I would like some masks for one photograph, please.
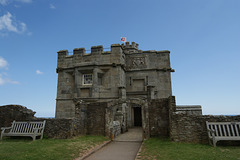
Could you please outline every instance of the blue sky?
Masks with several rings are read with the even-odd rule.
[[[71,51],[75,48],[84,47],[89,50],[91,46],[102,45],[107,49],[111,44],[120,43],[120,37],[126,36],[128,41],[134,41],[138,43],[141,50],[171,50],[171,66],[176,72],[172,74],[172,88],[178,105],[191,104],[197,104],[202,105],[204,114],[240,114],[240,70],[240,0],[148,0],[124,0],[120,1],[112,0],[17,0],[0,0],[0,105],[17,104],[23,105],[37,112],[35,116],[44,117],[54,116],[57,81],[56,67],[57,63],[57,51],[64,49]]]

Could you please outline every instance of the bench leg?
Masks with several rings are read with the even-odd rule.
[[[217,141],[217,139],[216,141],[214,137],[213,142],[213,146],[216,147]]]
[[[212,137],[213,142],[213,146],[216,147],[217,140],[215,138],[215,134],[213,134]]]
[[[34,135],[31,136],[33,140],[34,142],[36,140],[36,136]]]

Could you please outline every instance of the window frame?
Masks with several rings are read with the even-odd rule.
[[[93,74],[83,74],[83,78],[82,76],[83,79],[82,84],[85,85],[92,85],[93,83]],[[87,79],[90,77],[91,77],[91,80],[89,84]],[[88,78],[88,76],[89,76],[89,77]],[[87,83],[86,84],[86,82],[87,82]]]

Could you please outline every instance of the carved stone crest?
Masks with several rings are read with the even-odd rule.
[[[130,63],[131,68],[141,68],[146,67],[146,62],[145,57],[135,57],[131,59],[131,65]]]

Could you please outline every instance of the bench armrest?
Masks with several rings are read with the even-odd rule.
[[[3,127],[1,128],[2,132],[3,134],[5,130],[13,128],[11,127]]]
[[[213,136],[215,136],[216,131],[213,129],[207,129],[209,133],[210,132],[212,135]]]
[[[43,129],[45,127],[40,127],[38,128],[33,128],[34,132],[38,132],[36,131]]]
[[[1,130],[10,129],[13,127],[2,127]]]

